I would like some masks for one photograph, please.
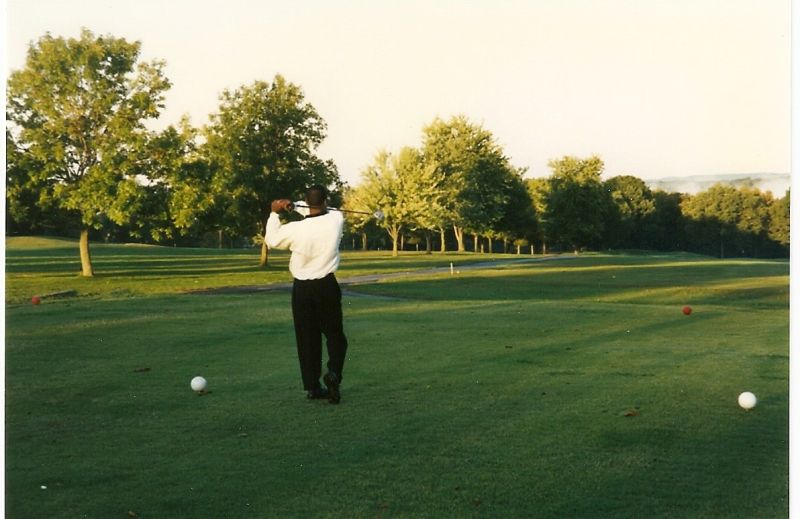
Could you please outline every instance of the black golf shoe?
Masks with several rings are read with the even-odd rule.
[[[308,391],[307,394],[307,399],[310,400],[322,399],[326,399],[330,397],[330,391],[326,388],[319,387]]]
[[[329,372],[322,378],[326,385],[329,393],[328,398],[329,403],[333,404],[337,404],[341,401],[340,384],[340,378],[335,372]]]

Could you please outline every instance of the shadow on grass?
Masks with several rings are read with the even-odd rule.
[[[263,270],[258,264],[257,255],[230,257],[223,257],[204,254],[191,256],[179,255],[180,256],[93,255],[93,266],[97,274],[129,277],[157,275],[193,275],[256,272]],[[23,273],[72,273],[80,270],[80,262],[77,255],[55,255],[47,257],[47,261],[43,261],[41,257],[22,256],[8,257],[6,261],[6,272],[14,274]],[[272,262],[285,269],[286,258],[276,258]]]
[[[149,277],[154,275],[163,276],[184,276],[215,275],[228,273],[259,272],[275,267],[262,268],[251,265],[221,265],[217,262],[207,267],[200,267],[196,264],[182,264],[173,262],[168,265],[163,265],[142,263],[135,266],[123,264],[115,265],[95,264],[95,277]],[[7,268],[5,272],[16,274],[71,274],[80,272],[80,265],[77,261],[70,265],[61,265],[48,268],[25,269]]]
[[[588,266],[580,262],[518,265],[475,273],[464,273],[455,276],[394,280],[376,284],[350,285],[349,290],[384,296],[426,300],[455,300],[462,301],[565,300],[634,303],[725,303],[739,301],[758,306],[788,307],[788,262],[707,261],[620,265],[607,258],[603,263],[595,260]]]

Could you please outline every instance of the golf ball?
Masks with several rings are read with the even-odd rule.
[[[205,390],[207,386],[207,380],[201,376],[195,376],[191,381],[191,389],[197,392],[200,392]]]
[[[739,405],[744,409],[749,410],[756,406],[757,402],[757,398],[753,393],[749,392],[744,392],[739,395],[738,400]]]

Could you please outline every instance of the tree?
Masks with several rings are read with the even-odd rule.
[[[384,150],[377,154],[372,164],[361,173],[362,181],[353,194],[352,200],[358,203],[362,210],[369,212],[379,208],[383,214],[383,219],[377,224],[387,231],[392,242],[392,254],[397,257],[399,249],[398,245],[403,230],[413,227],[423,212],[426,201],[421,195],[416,182],[419,177],[421,165],[417,151],[412,148],[402,148],[399,154],[394,155]]]
[[[405,147],[401,150],[399,159],[404,171],[406,180],[403,185],[410,210],[408,226],[409,230],[422,233],[426,242],[426,254],[432,253],[431,231],[442,229],[441,223],[445,210],[445,188],[444,177],[433,164],[425,163],[422,153],[418,149]],[[444,245],[444,235],[441,241]]]
[[[525,183],[522,178],[523,170],[516,171],[507,170],[507,176],[504,184],[505,192],[505,202],[502,207],[502,213],[500,217],[494,224],[488,234],[490,238],[496,236],[506,241],[510,241],[516,243],[519,254],[519,247],[528,244],[531,239],[535,238],[537,231],[536,210],[532,199]],[[491,240],[489,250],[492,251]]]
[[[30,154],[25,153],[7,127],[6,132],[6,203],[7,231],[11,233],[15,232],[32,233],[51,231],[66,233],[69,229],[64,225],[68,220],[67,215],[54,204],[52,197],[40,196],[47,193],[43,180],[35,174],[44,167]]]
[[[763,193],[757,188],[743,187],[737,190],[740,201],[740,206],[736,226],[738,239],[736,245],[741,254],[756,257],[760,256],[765,245],[767,245],[770,212],[769,207],[773,199],[771,193]]]
[[[547,201],[549,197],[549,191],[550,185],[548,179],[544,178],[536,178],[526,180],[526,186],[531,199],[537,222],[535,233],[535,238],[539,240],[542,246],[542,254],[546,254],[549,241],[549,230],[550,226],[547,217],[548,212],[547,207]]]
[[[422,154],[424,162],[434,168],[434,172],[441,180],[441,210],[437,217],[437,227],[444,238],[444,227],[452,225],[458,244],[458,251],[464,251],[464,230],[476,233],[489,231],[503,216],[503,206],[507,201],[508,193],[504,184],[508,182],[511,166],[490,132],[478,125],[470,123],[464,115],[458,115],[447,121],[437,118],[423,129],[423,139]]]
[[[614,177],[604,182],[604,187],[610,195],[613,202],[611,216],[607,222],[607,243],[619,247],[642,248],[647,241],[644,223],[647,217],[655,211],[655,204],[652,193],[643,180],[629,175],[623,175]]]
[[[368,250],[368,229],[373,218],[367,214],[345,212],[345,218],[347,225],[345,231],[360,235],[361,249],[365,251]],[[349,211],[357,211],[369,213],[369,211],[363,208],[367,207],[367,201],[362,199],[360,190],[347,185],[343,191],[344,202],[342,208]]]
[[[685,199],[681,206],[684,216],[688,218],[687,229],[690,247],[701,252],[712,254],[717,253],[721,259],[737,249],[732,246],[735,242],[740,215],[742,211],[742,198],[736,188],[720,184],[716,184],[707,190]]]
[[[299,196],[309,184],[320,184],[337,191],[343,187],[336,168],[331,160],[324,161],[315,154],[326,134],[326,124],[312,105],[306,101],[301,88],[276,75],[272,83],[257,81],[250,86],[223,91],[219,111],[211,116],[211,121],[205,129],[206,144],[204,150],[214,172],[212,183],[220,231],[249,236],[263,233],[270,210],[270,203],[272,199]],[[268,248],[263,242],[260,266],[266,265],[268,260]]]
[[[683,250],[686,244],[685,235],[685,219],[681,210],[681,206],[684,195],[677,193],[672,193],[661,190],[652,191],[654,206],[654,210],[644,216],[643,226],[645,239],[643,246],[647,248],[666,251]]]
[[[775,201],[770,192],[762,193],[759,189],[747,187],[737,188],[720,184],[716,184],[707,190],[683,200],[681,207],[686,223],[687,240],[689,249],[709,254],[717,254],[721,257],[732,256],[764,256],[785,255],[788,251],[788,200]]]
[[[213,228],[214,195],[211,188],[212,172],[207,160],[201,153],[197,141],[199,130],[190,125],[188,117],[184,116],[177,127],[171,125],[161,132],[153,135],[148,141],[146,157],[148,182],[137,219],[148,227],[142,230],[157,242],[167,239],[175,239],[178,235],[199,234]]]
[[[718,184],[709,189],[685,198],[681,205],[682,214],[687,218],[686,229],[689,247],[694,250],[708,254],[717,254],[720,258],[724,257],[725,245],[724,236],[729,235],[735,226],[735,215],[730,211],[723,212],[720,206],[725,195],[725,186]]]
[[[582,159],[565,155],[562,159],[549,161],[553,173],[549,180],[549,192],[547,198],[547,215],[548,233],[564,244],[571,246],[576,253],[583,247],[591,246],[596,247],[601,245],[605,230],[605,224],[612,204],[609,193],[604,189],[600,178],[604,167],[603,161],[597,156]]]
[[[55,38],[48,33],[29,47],[25,67],[9,76],[7,88],[7,118],[17,150],[29,157],[28,166],[14,172],[18,179],[26,178],[17,184],[32,186],[41,191],[36,203],[42,208],[58,207],[80,224],[80,255],[83,276],[93,276],[89,246],[89,229],[102,227],[106,219],[121,224],[130,222],[129,202],[137,197],[141,186],[136,177],[141,171],[141,151],[147,138],[144,120],[158,117],[163,101],[163,93],[171,86],[162,73],[163,62],[138,63],[140,44],[109,36],[96,36],[85,28],[78,39]],[[8,193],[12,197],[21,191]]]
[[[788,190],[784,197],[773,201],[769,207],[769,222],[768,235],[771,240],[785,248],[789,246],[790,212],[790,193]]]
[[[508,207],[518,176],[517,171],[511,169],[507,159],[496,149],[475,158],[474,167],[464,172],[464,178],[465,182],[459,194],[461,201],[461,212],[460,217],[464,230],[475,234],[475,245],[474,249],[477,253],[478,236],[501,237],[511,230],[512,221],[508,218],[504,221],[505,228],[501,228],[501,221],[505,217],[512,216]]]

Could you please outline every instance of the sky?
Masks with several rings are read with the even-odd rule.
[[[5,74],[23,67],[28,46],[48,31],[54,36],[77,37],[81,28],[142,43],[141,60],[166,60],[165,74],[172,83],[161,118],[150,126],[158,128],[177,123],[184,113],[199,127],[219,108],[219,93],[280,75],[299,86],[328,125],[327,137],[317,152],[322,159],[333,159],[343,179],[354,185],[379,150],[397,151],[404,146],[421,146],[423,128],[437,117],[447,119],[460,113],[491,132],[514,166],[527,168],[527,177],[549,176],[548,161],[567,155],[598,155],[605,161],[605,178],[625,173],[644,179],[716,174],[790,173],[791,0],[385,0],[381,2],[362,0],[4,0],[6,22]]]

